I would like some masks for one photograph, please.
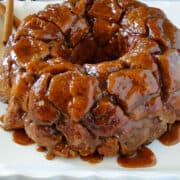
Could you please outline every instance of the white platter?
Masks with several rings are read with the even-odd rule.
[[[44,154],[36,151],[36,146],[34,145],[26,147],[15,144],[12,140],[12,136],[10,132],[6,132],[0,128],[0,179],[30,179],[38,178],[47,179],[60,179],[64,180],[68,179],[80,179],[80,178],[89,180],[92,179],[118,179],[123,178],[123,180],[130,179],[136,180],[137,179],[160,179],[164,180],[175,179],[180,179],[180,144],[174,146],[168,147],[162,145],[157,141],[155,141],[149,146],[155,154],[157,158],[157,165],[151,168],[137,169],[128,169],[120,167],[116,162],[116,157],[112,158],[105,158],[104,161],[98,164],[94,165],[89,164],[77,158],[77,159],[70,160],[62,158],[56,158],[52,161],[49,161],[44,158]],[[170,20],[171,20],[180,28],[180,1],[164,1],[160,0],[158,1],[147,1],[148,4],[155,7],[159,7],[165,11]],[[23,2],[15,1],[15,12],[18,17],[22,18],[29,14],[37,11],[45,6],[48,2]],[[0,113],[2,114],[5,110],[5,105],[0,103]],[[0,39],[2,32],[2,21],[0,21]]]

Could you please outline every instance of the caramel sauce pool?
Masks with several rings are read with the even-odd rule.
[[[41,146],[40,145],[37,149],[38,152],[46,152],[46,148]]]
[[[15,130],[13,133],[13,141],[18,144],[23,145],[29,145],[34,143],[27,135],[23,129],[19,129],[21,130]]]
[[[46,155],[46,159],[49,160],[53,160],[55,157],[55,155],[50,153],[47,153]]]
[[[49,153],[46,154],[45,157],[47,160],[52,160],[56,157],[55,156],[54,154],[49,152]],[[44,147],[40,146],[36,149],[38,152],[45,152],[48,150]]]
[[[155,165],[157,161],[156,162],[156,158],[154,154],[151,150],[146,147],[143,147],[143,148],[137,151],[135,155],[131,156],[119,156],[117,160],[118,164],[123,167],[128,168],[140,168],[151,167]],[[180,142],[180,122],[176,122],[176,123],[172,125],[171,129],[159,138],[160,142],[163,144],[168,146],[176,144]],[[13,139],[15,143],[22,145],[29,145],[34,143],[27,135],[23,129],[19,130],[15,130],[13,133]],[[89,156],[83,157],[81,156],[80,158],[84,161],[86,161],[91,164],[96,164],[101,162],[102,160],[103,162],[103,156],[96,153],[94,154]],[[50,152],[46,155],[46,159],[51,160],[54,158],[54,154],[53,156]],[[42,152],[46,151],[46,148],[42,147],[38,147],[37,150],[37,151]]]
[[[151,167],[155,165],[157,161],[156,162],[156,158],[154,154],[151,150],[146,147],[143,147],[143,148],[139,150],[132,156],[119,156],[117,160],[118,164],[123,167],[130,168],[140,168]]]
[[[96,164],[101,162],[102,160],[103,162],[103,157],[105,156],[101,155],[100,155],[96,153],[95,154],[87,156],[81,156],[80,158],[84,161],[86,161],[91,164]]]
[[[171,129],[168,131],[163,135],[159,138],[159,141],[163,144],[167,146],[175,145],[176,144],[180,142],[180,122],[176,122],[176,123],[172,125]]]

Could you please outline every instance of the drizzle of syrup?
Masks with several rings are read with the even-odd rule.
[[[0,116],[0,128],[3,128],[3,122],[4,116],[2,116],[4,115]]]
[[[119,156],[117,160],[118,164],[121,166],[128,168],[140,168],[151,167],[155,165],[156,163],[156,158],[154,154],[151,150],[146,147],[143,147],[143,148],[137,151],[136,154],[135,154],[131,156]]]
[[[94,164],[101,163],[99,162],[103,161],[103,157],[105,156],[101,155],[97,154],[99,153],[95,153],[95,154],[87,156],[83,156],[79,157],[84,161],[87,161],[89,163]]]
[[[46,155],[46,159],[49,160],[51,160],[55,158],[55,155],[51,153],[47,153]]]
[[[2,114],[0,117],[0,122],[4,122],[3,121],[4,116]]]
[[[168,131],[163,135],[159,138],[159,141],[164,145],[169,146],[174,145],[180,142],[180,122],[176,122],[176,123],[172,125],[171,129]]]
[[[45,152],[46,150],[46,148],[41,146],[40,145],[37,149],[38,152]]]
[[[27,135],[25,131],[22,129],[18,130],[15,130],[13,133],[13,141],[18,144],[23,145],[29,145],[34,143]]]
[[[55,156],[53,153],[48,152],[45,157],[46,157],[47,160],[53,160]],[[46,147],[39,146],[37,149],[38,152],[46,152],[47,151]]]

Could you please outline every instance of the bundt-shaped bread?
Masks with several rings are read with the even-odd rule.
[[[11,37],[7,45],[5,54],[0,63],[0,96],[2,101],[8,103],[8,108],[3,120],[4,128],[8,130],[24,128],[28,136],[41,146],[45,147],[54,154],[66,157],[87,156],[95,152],[103,155],[110,156],[120,153],[126,155],[133,153],[140,147],[159,137],[166,132],[168,124],[171,124],[180,119],[180,30],[170,22],[162,11],[156,8],[148,7],[144,4],[133,0],[70,0],[60,4],[48,5],[45,9],[36,14],[26,17],[16,32]]]

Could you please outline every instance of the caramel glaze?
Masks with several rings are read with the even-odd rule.
[[[41,146],[40,145],[37,149],[38,152],[45,152],[46,150],[46,148]]]
[[[180,142],[180,122],[175,122],[177,123],[173,124],[169,130],[159,138],[159,141],[164,145],[169,146],[174,145]]]
[[[22,145],[29,145],[34,143],[27,135],[25,131],[22,129],[18,129],[20,130],[15,130],[13,133],[13,139],[15,143]]]
[[[47,153],[46,155],[46,159],[49,160],[53,160],[55,157],[55,155],[51,153]]]
[[[2,127],[3,129],[3,126],[2,125],[4,116],[0,116],[0,129]]]
[[[2,116],[4,115],[0,116],[0,122],[4,122],[3,121],[4,116]]]
[[[155,165],[156,163],[156,158],[154,154],[151,150],[146,147],[143,147],[143,148],[137,151],[136,154],[135,154],[131,156],[119,156],[117,160],[117,161],[119,165],[124,167],[127,168],[140,168],[151,167]]]
[[[8,43],[7,52],[0,64],[0,73],[2,81],[0,81],[0,98],[9,103],[4,122],[6,129],[16,129],[25,125],[24,112],[28,113],[30,123],[26,123],[26,132],[39,144],[46,144],[47,149],[56,145],[62,139],[62,135],[66,137],[67,145],[74,148],[73,153],[90,154],[96,150],[105,156],[119,152],[120,147],[119,142],[123,148],[121,153],[127,154],[141,146],[141,137],[145,138],[144,142],[155,139],[164,131],[166,124],[157,120],[166,116],[166,123],[172,122],[171,117],[164,113],[163,102],[161,102],[161,94],[169,94],[178,90],[180,86],[179,79],[179,38],[179,29],[169,22],[161,11],[156,8],[149,8],[145,5],[135,1],[104,0],[100,1],[80,1],[74,4],[70,0],[62,4],[49,5],[45,10],[26,18]],[[118,163],[126,167],[145,167],[154,165],[157,161],[154,155],[148,148],[142,148],[134,156],[128,157],[119,156]],[[16,143],[26,145],[34,143],[27,136],[23,130],[14,131],[13,138]],[[94,164],[102,161],[104,157],[97,154],[80,158]],[[178,107],[179,99],[177,94],[177,100],[168,100],[168,106],[172,106],[175,112],[179,111]],[[48,152],[46,158],[50,160],[55,156]],[[101,98],[101,94],[108,97],[107,101]],[[135,123],[132,119],[141,121]],[[112,138],[113,134],[119,135]],[[58,121],[62,118],[64,122]],[[164,89],[161,91],[161,84]]]
[[[47,154],[45,156],[46,159],[49,160],[53,160],[55,157],[55,155],[51,152],[47,152]],[[47,150],[47,148],[42,146],[39,146],[36,150],[39,152],[46,152]]]
[[[103,162],[103,157],[105,156],[101,155],[97,154],[99,153],[95,153],[95,154],[87,156],[81,156],[81,159],[84,161],[86,161],[91,164],[96,164],[101,162],[102,160]]]

